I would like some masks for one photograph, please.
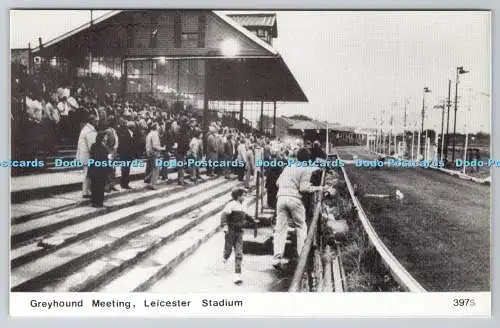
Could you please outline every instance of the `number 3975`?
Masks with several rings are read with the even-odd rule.
[[[474,299],[462,298],[455,298],[457,299],[453,299],[453,306],[462,307],[472,307],[476,305],[476,301]]]

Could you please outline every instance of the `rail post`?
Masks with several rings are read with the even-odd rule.
[[[321,291],[321,290],[323,286],[323,267],[320,253],[317,248],[314,252],[314,256],[313,261],[314,261],[313,266],[313,272],[315,273],[315,277],[316,281],[315,282],[313,291],[317,292]]]
[[[261,172],[257,171],[256,182],[256,197],[255,214],[255,220],[259,219],[258,218],[259,210],[259,200],[260,194],[259,196],[260,188],[260,173]]]
[[[260,184],[261,188],[260,193],[260,203],[261,207],[260,208],[260,212],[263,213],[264,209],[264,201],[263,197],[264,193],[264,187],[265,185],[264,180],[265,176],[264,172],[265,172],[263,168],[260,168],[261,175]]]
[[[301,291],[301,287],[304,276],[306,269],[307,264],[315,262],[310,260],[310,253],[316,238],[316,230],[318,223],[322,205],[322,199],[323,193],[319,193],[315,206],[315,210],[313,216],[309,229],[307,237],[302,250],[297,250],[300,254],[299,261],[296,268],[289,288],[289,292],[297,292]],[[325,181],[325,176],[326,172],[324,169],[322,173],[321,184],[319,185],[323,186]]]
[[[322,290],[320,291],[325,292],[331,292],[333,291],[333,287],[332,266],[332,252],[330,246],[326,246],[324,257],[323,256],[324,272]]]

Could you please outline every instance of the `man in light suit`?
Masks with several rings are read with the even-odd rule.
[[[97,134],[96,128],[98,121],[96,115],[89,115],[87,122],[83,127],[79,135],[77,150],[76,159],[82,162],[84,166],[83,174],[84,174],[83,182],[82,184],[83,198],[90,198],[91,194],[90,189],[90,179],[88,176],[88,169],[87,162],[90,157],[90,148],[95,142]]]

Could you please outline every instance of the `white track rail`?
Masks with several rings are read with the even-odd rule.
[[[345,181],[354,204],[357,210],[358,216],[369,238],[372,245],[374,246],[381,257],[383,262],[391,272],[393,277],[406,291],[413,292],[427,292],[407,271],[399,262],[381,240],[369,220],[354,192],[354,189],[345,169],[341,167],[343,173],[345,178]]]

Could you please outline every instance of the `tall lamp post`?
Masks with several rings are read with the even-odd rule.
[[[425,97],[426,93],[430,93],[431,91],[428,87],[424,87],[423,90],[422,108],[421,115],[421,126],[419,139],[419,143],[420,145],[420,139],[423,134],[424,130],[425,111]],[[421,153],[423,152],[423,148],[422,150],[421,148],[419,144],[419,149],[418,151]],[[424,139],[424,145],[426,141]]]
[[[385,111],[383,110],[381,111],[380,128],[380,140],[381,138],[380,147],[380,153],[386,154],[385,153],[385,143],[384,124],[384,119]]]
[[[444,118],[445,104],[443,103],[443,104],[434,106],[435,109],[440,109],[441,111],[441,119],[442,117],[441,124],[441,148],[440,146],[441,149],[439,158],[442,162],[443,158],[444,144]],[[438,139],[436,133],[436,146],[437,144],[439,149]]]
[[[447,115],[446,136],[444,146],[445,147],[444,158],[445,165],[447,166],[448,162],[448,153],[449,133],[449,121],[450,117],[451,97],[451,80],[448,80],[448,97],[446,103],[447,111]]]
[[[395,156],[397,152],[397,131],[394,131],[393,133],[394,123],[394,115],[395,107],[397,107],[398,103],[396,102],[392,102],[391,107],[390,126],[390,137],[389,142],[391,146],[392,142],[392,138],[394,138],[394,145],[392,149],[392,153],[393,152]],[[391,150],[389,150],[389,155],[391,155]]]
[[[461,74],[465,74],[469,72],[469,71],[464,70],[463,66],[459,66],[461,67],[457,67],[456,78],[455,95],[454,114],[454,125],[453,136],[452,157],[452,162],[454,166],[455,158],[456,136],[456,123],[457,119],[458,101],[458,91],[459,77]]]
[[[409,104],[409,100],[407,99],[405,99],[404,104],[404,114],[403,133],[403,143],[404,147],[403,154],[403,159],[406,155],[407,147],[406,141],[406,137],[407,119],[407,105]]]
[[[378,133],[378,125],[377,118],[375,117],[371,117],[372,120],[375,121],[375,139],[373,144],[374,144],[372,148],[375,153],[377,151]],[[367,132],[367,139],[369,134],[370,136],[371,134],[371,133],[368,129],[369,132]],[[369,150],[371,150],[370,148]]]

